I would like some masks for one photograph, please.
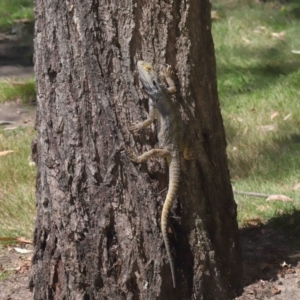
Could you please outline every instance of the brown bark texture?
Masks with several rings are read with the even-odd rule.
[[[227,165],[225,136],[217,94],[215,59],[211,32],[210,5],[208,0],[123,1],[93,0],[35,0],[36,23],[35,28],[35,65],[38,101],[37,128],[38,134],[32,148],[37,165],[37,216],[34,234],[34,251],[30,283],[35,299],[224,299],[232,299],[240,287],[241,271],[236,213]],[[193,160],[181,159],[182,170],[178,196],[170,214],[170,239],[176,268],[177,288],[173,288],[170,268],[160,230],[160,218],[168,184],[168,168],[165,160],[154,158],[139,166],[131,162],[126,152],[127,147],[133,148],[139,154],[156,146],[155,125],[137,135],[129,131],[130,124],[147,118],[148,98],[141,89],[136,70],[136,62],[141,59],[151,62],[158,71],[161,65],[167,63],[173,67],[177,92],[174,97],[184,122]]]

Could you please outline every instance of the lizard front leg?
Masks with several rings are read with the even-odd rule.
[[[153,119],[149,118],[144,121],[139,122],[139,121],[133,124],[129,127],[130,130],[136,132],[140,131],[140,130],[145,128],[149,126],[153,123]]]
[[[129,128],[132,131],[137,132],[149,126],[154,122],[155,116],[155,112],[153,107],[150,102],[149,105],[149,116],[146,120],[142,121],[139,122],[139,121],[131,125]]]
[[[171,156],[171,152],[165,149],[159,149],[155,148],[148,151],[139,156],[136,155],[131,149],[127,149],[128,154],[130,158],[133,162],[139,163],[143,162],[147,160],[151,157],[160,157],[165,158],[169,161]]]
[[[167,84],[166,88],[169,94],[173,94],[176,93],[176,86],[172,78],[173,73],[172,69],[170,65],[167,65],[165,69],[160,73],[160,78],[161,76],[162,80],[166,82]]]

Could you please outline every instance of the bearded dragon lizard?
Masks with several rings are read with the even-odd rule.
[[[168,237],[168,216],[177,193],[180,176],[180,159],[179,155],[182,136],[182,123],[180,114],[178,109],[171,99],[170,94],[175,93],[176,89],[174,82],[171,78],[172,72],[169,65],[161,75],[162,79],[154,69],[152,65],[143,61],[138,61],[137,66],[140,81],[149,97],[149,117],[144,121],[133,124],[129,129],[136,132],[151,125],[156,118],[158,121],[158,138],[160,149],[156,148],[146,152],[138,157],[131,149],[127,149],[131,160],[139,164],[153,156],[166,158],[169,166],[169,185],[167,195],[163,207],[161,217],[161,229],[166,250],[171,270],[172,279],[174,288],[176,287],[175,272],[175,267],[174,260],[171,253],[170,244]],[[161,79],[165,81],[168,86],[163,85]]]

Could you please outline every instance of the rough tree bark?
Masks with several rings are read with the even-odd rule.
[[[236,207],[233,197],[227,165],[225,136],[217,94],[214,51],[211,33],[210,5],[208,0],[123,1],[91,0],[37,0],[35,4],[36,21],[35,30],[35,68],[37,83],[38,105],[37,125],[38,135],[33,147],[33,153],[37,163],[37,216],[34,237],[35,250],[32,261],[32,273],[30,284],[36,299],[232,299],[240,287],[241,263],[239,253]],[[129,130],[130,123],[147,118],[147,98],[141,89],[136,72],[136,62],[140,59],[153,63],[157,69],[166,62],[172,66],[178,91],[175,97],[186,127],[194,159],[189,161],[181,160],[182,172],[178,197],[170,216],[170,234],[175,262],[178,287],[173,289],[170,269],[160,230],[160,215],[166,193],[168,173],[166,163],[158,158],[137,166],[129,160],[125,150],[128,146],[140,153],[155,146],[157,140],[153,128],[135,136]]]

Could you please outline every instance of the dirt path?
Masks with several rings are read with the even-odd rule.
[[[4,128],[4,130],[12,130],[18,127],[23,126],[21,127],[27,126],[34,126],[35,119],[35,115],[36,107],[33,105],[24,104],[15,102],[5,102],[7,103],[0,104],[0,124],[1,128]]]
[[[3,78],[12,77],[16,77],[24,79],[28,78],[32,78],[34,73],[33,68],[32,66],[22,66],[8,65],[6,66],[0,66],[0,79]]]

